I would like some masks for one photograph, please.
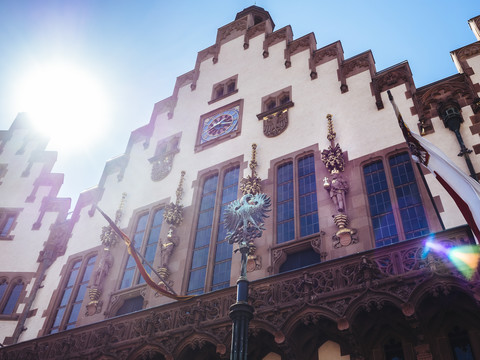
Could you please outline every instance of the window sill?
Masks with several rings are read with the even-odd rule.
[[[294,102],[290,101],[285,104],[280,106],[278,106],[270,110],[268,110],[256,115],[258,120],[262,120],[266,117],[273,114],[290,108],[294,106]]]
[[[12,314],[8,315],[4,314],[0,314],[0,321],[18,321],[19,318],[19,314]]]
[[[280,267],[286,260],[288,255],[311,248],[316,252],[319,253],[322,258],[322,261],[324,261],[326,257],[327,253],[321,250],[325,248],[324,243],[325,232],[321,231],[315,234],[309,235],[299,239],[294,239],[283,243],[277,244],[272,247],[272,255],[273,257],[272,262],[273,268],[272,270],[273,274],[278,274]]]

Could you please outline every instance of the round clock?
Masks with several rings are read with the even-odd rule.
[[[200,143],[202,144],[215,139],[224,135],[226,135],[237,129],[239,114],[239,105],[232,108],[218,113],[212,116],[208,117],[203,120],[201,139]]]

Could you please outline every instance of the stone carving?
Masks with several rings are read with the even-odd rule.
[[[324,187],[329,193],[331,198],[335,205],[337,210],[342,213],[345,212],[345,208],[346,204],[345,196],[349,189],[348,182],[338,173],[335,169],[332,175],[332,179],[330,183],[327,177],[324,178]]]
[[[345,161],[343,152],[339,144],[335,144],[336,133],[334,132],[332,118],[332,114],[327,114],[328,130],[327,138],[330,142],[329,148],[322,151],[322,161],[332,176],[331,181],[327,176],[323,180],[324,190],[328,191],[330,197],[335,206],[336,214],[332,214],[335,223],[339,229],[332,237],[334,244],[334,248],[338,248],[342,246],[346,246],[358,242],[358,238],[356,237],[357,231],[346,227],[349,221],[346,212],[346,195],[349,189],[349,184],[340,173],[344,171],[344,165]]]
[[[109,226],[104,226],[100,235],[100,239],[105,248],[110,248],[116,245],[118,241],[118,236],[113,229]],[[122,195],[121,201],[118,209],[116,212],[114,223],[118,225],[120,222],[123,215],[123,211],[127,194],[124,192]]]
[[[183,221],[183,205],[180,204],[183,196],[183,186],[185,174],[185,171],[182,171],[180,181],[176,191],[176,199],[175,203],[170,203],[165,207],[164,218],[166,222],[170,225],[171,230],[181,225]]]
[[[249,194],[253,195],[257,194],[261,192],[261,178],[259,178],[256,172],[257,161],[256,160],[256,151],[257,145],[252,143],[252,158],[250,162],[249,166],[251,170],[251,175],[248,175],[247,178],[243,178],[240,183],[240,189],[244,195]]]
[[[362,329],[365,324],[358,315],[363,311],[372,311],[386,304],[397,308],[399,313],[408,316],[412,310],[406,303],[417,304],[415,299],[418,294],[441,297],[450,292],[472,299],[472,308],[478,312],[478,304],[474,303],[475,290],[471,283],[455,271],[450,261],[443,264],[448,270],[439,276],[429,272],[426,259],[422,264],[416,257],[423,250],[425,237],[372,250],[362,255],[354,254],[344,258],[319,264],[308,268],[258,280],[252,283],[249,300],[256,310],[254,326],[266,329],[285,346],[284,352],[292,351],[292,346],[280,334],[290,334],[295,327],[304,323],[316,323],[320,328],[324,322],[318,318],[318,313],[342,330],[338,338],[346,343],[345,351],[352,354],[356,348],[349,345],[349,329]],[[137,359],[137,355],[147,348],[154,349],[166,359],[180,359],[180,352],[188,346],[191,339],[200,338],[215,346],[223,344],[228,347],[231,322],[229,315],[229,307],[235,300],[235,288],[228,288],[220,291],[203,294],[194,301],[172,303],[138,312],[134,315],[115,317],[101,322],[4,347],[0,351],[0,359],[28,360],[38,358],[43,360],[75,358],[96,359]],[[449,239],[450,244],[461,245],[468,229],[456,229],[442,232],[441,237]],[[366,340],[360,332],[353,337],[360,342]],[[365,289],[369,281],[375,291]],[[400,266],[384,267],[386,263],[394,263]],[[400,299],[397,303],[391,299]],[[478,283],[478,277],[473,281]]]
[[[100,240],[104,246],[103,252],[101,255],[99,263],[94,273],[92,287],[88,289],[89,302],[86,306],[86,316],[91,316],[100,313],[103,306],[103,302],[100,298],[102,294],[103,286],[106,279],[109,274],[110,270],[113,265],[114,259],[111,253],[110,248],[116,245],[119,239],[117,235],[110,225],[102,227],[102,231],[100,236]],[[126,197],[126,193],[122,193],[122,196],[119,207],[116,213],[114,222],[117,226],[119,224],[123,215],[123,211]]]
[[[159,142],[155,152],[155,156],[149,159],[149,161],[152,165],[151,178],[154,181],[160,181],[164,179],[170,172],[172,168],[175,155],[179,152],[178,145],[179,140],[179,136],[174,136],[170,138]]]
[[[263,131],[265,136],[270,137],[274,137],[279,135],[284,132],[288,125],[288,109],[285,109],[263,117]]]

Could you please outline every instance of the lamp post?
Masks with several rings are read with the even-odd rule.
[[[444,103],[439,106],[438,111],[439,115],[443,121],[446,128],[455,133],[458,142],[460,146],[460,151],[458,155],[459,156],[464,158],[472,178],[478,181],[478,178],[469,155],[473,151],[465,146],[463,139],[460,133],[460,126],[463,121],[460,111],[460,106],[456,102],[452,101],[448,101],[447,103]]]
[[[230,360],[247,360],[248,334],[248,329],[249,323],[253,316],[254,308],[248,304],[248,289],[249,283],[247,277],[247,272],[246,268],[248,255],[253,244],[254,239],[261,237],[263,230],[263,221],[266,216],[266,212],[270,211],[270,198],[264,194],[246,194],[240,200],[236,200],[229,204],[225,212],[225,226],[228,231],[226,239],[231,243],[238,243],[238,250],[241,255],[241,270],[239,279],[237,281],[237,293],[236,302],[231,306],[229,315],[232,321],[232,338]]]

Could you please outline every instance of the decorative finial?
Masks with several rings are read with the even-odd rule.
[[[334,139],[336,138],[336,134],[334,131],[333,123],[331,114],[327,114],[326,119],[327,117],[328,125],[328,130],[327,139],[333,143]]]
[[[113,229],[109,226],[102,227],[102,232],[100,236],[100,239],[105,248],[109,249],[109,248],[114,246],[118,242],[118,237]],[[119,224],[123,215],[125,204],[127,194],[124,192],[121,199],[118,210],[116,212],[114,224],[118,225]]]
[[[252,145],[252,158],[250,162],[249,166],[251,170],[251,174],[241,180],[240,189],[244,195],[249,194],[253,195],[261,193],[261,179],[257,176],[256,169],[258,164],[256,160],[256,150],[257,146],[254,142]]]
[[[176,205],[179,205],[183,197],[183,187],[184,179],[186,172],[182,170],[181,173],[181,177],[176,192]]]
[[[176,201],[174,204],[173,202],[165,206],[164,218],[167,223],[172,227],[178,227],[183,221],[183,205],[180,204],[183,194],[183,185],[184,181],[185,171],[182,171],[180,180],[176,192]]]

